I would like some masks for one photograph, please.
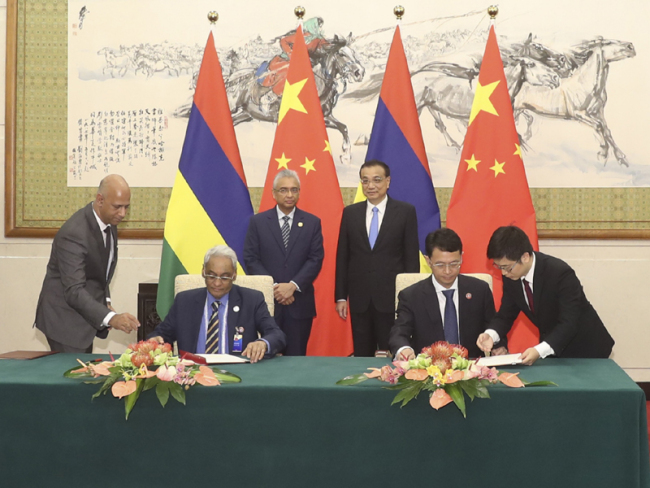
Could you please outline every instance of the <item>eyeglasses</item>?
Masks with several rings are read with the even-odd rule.
[[[369,186],[372,182],[376,185],[378,185],[382,183],[385,179],[385,177],[380,177],[378,176],[370,179],[366,179],[366,178],[360,180],[361,184],[364,186]]]
[[[289,193],[296,195],[300,193],[300,188],[295,187],[291,188],[283,188],[285,187],[278,189],[273,189],[273,191],[274,191],[281,194],[281,195],[285,195]]]
[[[451,270],[455,270],[460,268],[462,264],[462,261],[453,261],[455,262],[447,263],[436,263],[431,265],[432,269],[442,270],[444,269]]]
[[[208,281],[213,282],[215,281],[230,282],[234,280],[234,275],[232,276],[217,276],[215,275],[202,273],[203,278]]]
[[[521,262],[522,261],[518,260],[516,262],[511,265],[498,265],[495,263],[493,263],[493,267],[497,269],[502,272],[509,273],[513,270],[515,266]]]

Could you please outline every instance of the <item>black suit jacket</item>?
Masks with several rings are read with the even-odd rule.
[[[243,327],[242,350],[246,348],[247,344],[258,339],[258,333],[268,341],[270,349],[265,357],[273,356],[285,348],[285,335],[276,324],[269,312],[263,294],[259,291],[234,285],[229,293],[227,322],[229,338],[229,351],[233,350],[235,327]],[[195,353],[208,290],[205,287],[186,291],[177,294],[170,310],[164,321],[156,327],[149,337],[162,336],[166,342],[171,343],[177,341],[179,350]]]
[[[366,311],[372,301],[379,312],[394,313],[395,279],[398,273],[419,272],[420,267],[416,210],[412,205],[388,197],[386,209],[374,248],[370,248],[366,224],[367,201],[363,201],[346,207],[343,212],[341,223],[337,250],[335,300],[349,299],[351,312],[358,313]]]
[[[111,226],[112,239],[114,254],[107,278],[108,255],[104,245],[103,236],[92,209],[92,202],[70,217],[57,233],[53,241],[51,252],[36,311],[35,326],[49,338],[60,343],[79,348],[86,348],[91,345],[95,336],[105,338],[109,330],[101,327],[103,319],[110,311],[107,307],[106,298],[110,297],[109,284],[115,269],[118,252],[116,226]]]
[[[535,251],[536,261],[533,279],[533,299],[535,314],[531,312],[525,300],[521,282],[508,279],[503,279],[503,295],[500,309],[488,328],[494,329],[502,338],[508,333],[520,311],[524,313],[540,331],[540,342],[545,341],[552,347],[556,356],[572,358],[607,358],[611,353],[614,342],[595,310],[586,297],[581,284],[572,268],[562,260]]]
[[[421,281],[402,290],[398,296],[397,318],[390,332],[389,344],[393,356],[402,346],[411,346],[417,355],[422,349],[436,342],[445,340],[443,323],[437,294],[431,276]],[[458,275],[459,331],[460,344],[467,349],[470,357],[480,357],[482,354],[476,343],[479,334],[485,331],[495,313],[493,295],[487,283],[474,277]],[[500,342],[497,347],[504,345]]]
[[[318,217],[296,208],[291,229],[287,248],[284,247],[276,207],[251,217],[244,245],[244,260],[247,273],[253,275],[271,275],[276,283],[287,283],[293,280],[301,290],[294,293],[295,301],[286,307],[291,316],[297,319],[307,319],[316,316],[313,282],[320,272],[324,256],[321,222]],[[275,314],[279,315],[281,305],[275,301]]]

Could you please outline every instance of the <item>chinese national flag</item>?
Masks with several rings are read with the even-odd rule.
[[[462,273],[488,273],[493,276],[495,304],[499,309],[502,293],[502,275],[486,257],[487,246],[492,233],[500,226],[514,225],[524,229],[536,251],[538,247],[535,213],[526,176],[505,75],[493,25],[489,35],[481,67],[460,162],[447,214],[447,226],[459,234],[463,243],[463,256]],[[509,337],[509,351],[520,352],[539,343],[537,330],[522,313],[511,331]]]
[[[321,218],[324,241],[324,262],[320,273],[314,284],[317,316],[314,320],[307,350],[307,355],[331,355],[346,356],[352,353],[351,329],[349,323],[341,320],[336,312],[334,298],[335,260],[341,216],[344,207],[313,73],[301,26],[297,30],[278,116],[278,124],[259,211],[267,210],[276,204],[272,197],[272,181],[279,170],[288,169],[296,171],[300,177],[301,187],[298,207]]]

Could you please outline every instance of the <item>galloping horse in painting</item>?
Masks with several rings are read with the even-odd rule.
[[[523,116],[527,124],[523,140],[527,140],[532,136],[531,125],[533,118],[529,112],[545,116],[570,120],[576,120],[592,128],[595,132],[601,147],[597,154],[599,159],[606,164],[610,147],[620,165],[629,166],[625,155],[616,144],[605,119],[604,110],[607,100],[606,86],[609,69],[609,63],[635,56],[636,52],[633,43],[599,38],[582,44],[570,56],[576,68],[569,78],[562,78],[558,89],[553,90],[543,86],[524,86],[514,103],[515,117]]]
[[[325,120],[326,127],[338,130],[343,136],[341,163],[350,163],[350,142],[347,126],[335,118],[332,112],[338,100],[339,96],[345,92],[348,81],[361,81],[365,73],[365,69],[358,60],[350,45],[349,39],[335,37],[322,49],[323,53],[314,63],[313,69],[316,84]],[[226,86],[234,125],[254,120],[277,123],[280,104],[280,98],[269,104],[264,103],[265,96],[273,87],[262,86],[259,80],[258,70],[250,69],[233,72],[226,82]]]
[[[447,145],[460,149],[460,145],[450,136],[442,119],[442,115],[460,121],[467,127],[474,96],[473,78],[478,77],[478,69],[473,76],[468,72],[464,74],[458,72],[467,69],[448,63],[439,64],[434,61],[411,75],[414,89],[418,114],[426,107],[435,120],[436,128],[443,134]],[[506,59],[505,73],[511,100],[515,101],[523,88],[528,85],[545,87],[549,91],[559,86],[560,79],[557,73],[547,66],[530,58],[519,56],[514,56]],[[448,76],[453,72],[455,76]]]

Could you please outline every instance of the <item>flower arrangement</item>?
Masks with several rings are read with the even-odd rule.
[[[348,376],[337,382],[338,385],[355,385],[372,378],[391,384],[387,389],[398,391],[391,404],[401,403],[401,408],[418,396],[422,390],[430,391],[429,404],[437,410],[453,401],[461,412],[466,417],[465,393],[472,401],[476,398],[489,398],[488,386],[500,382],[509,387],[523,387],[557,385],[549,381],[529,383],[518,377],[519,373],[500,373],[494,368],[478,365],[476,360],[468,360],[468,350],[462,346],[441,341],[424,348],[416,358],[408,361],[393,361],[393,367],[386,365],[381,368],[369,368],[372,372]]]
[[[161,344],[154,340],[132,343],[116,361],[111,354],[111,361],[95,360],[87,363],[77,360],[81,365],[65,372],[63,376],[71,378],[93,378],[83,382],[90,384],[103,384],[91,398],[94,399],[110,390],[115,398],[125,399],[125,411],[127,420],[141,393],[154,388],[161,406],[165,407],[170,397],[185,405],[185,391],[197,383],[204,386],[215,386],[224,383],[241,383],[241,378],[229,372],[200,365],[172,354],[172,347],[169,343]]]

